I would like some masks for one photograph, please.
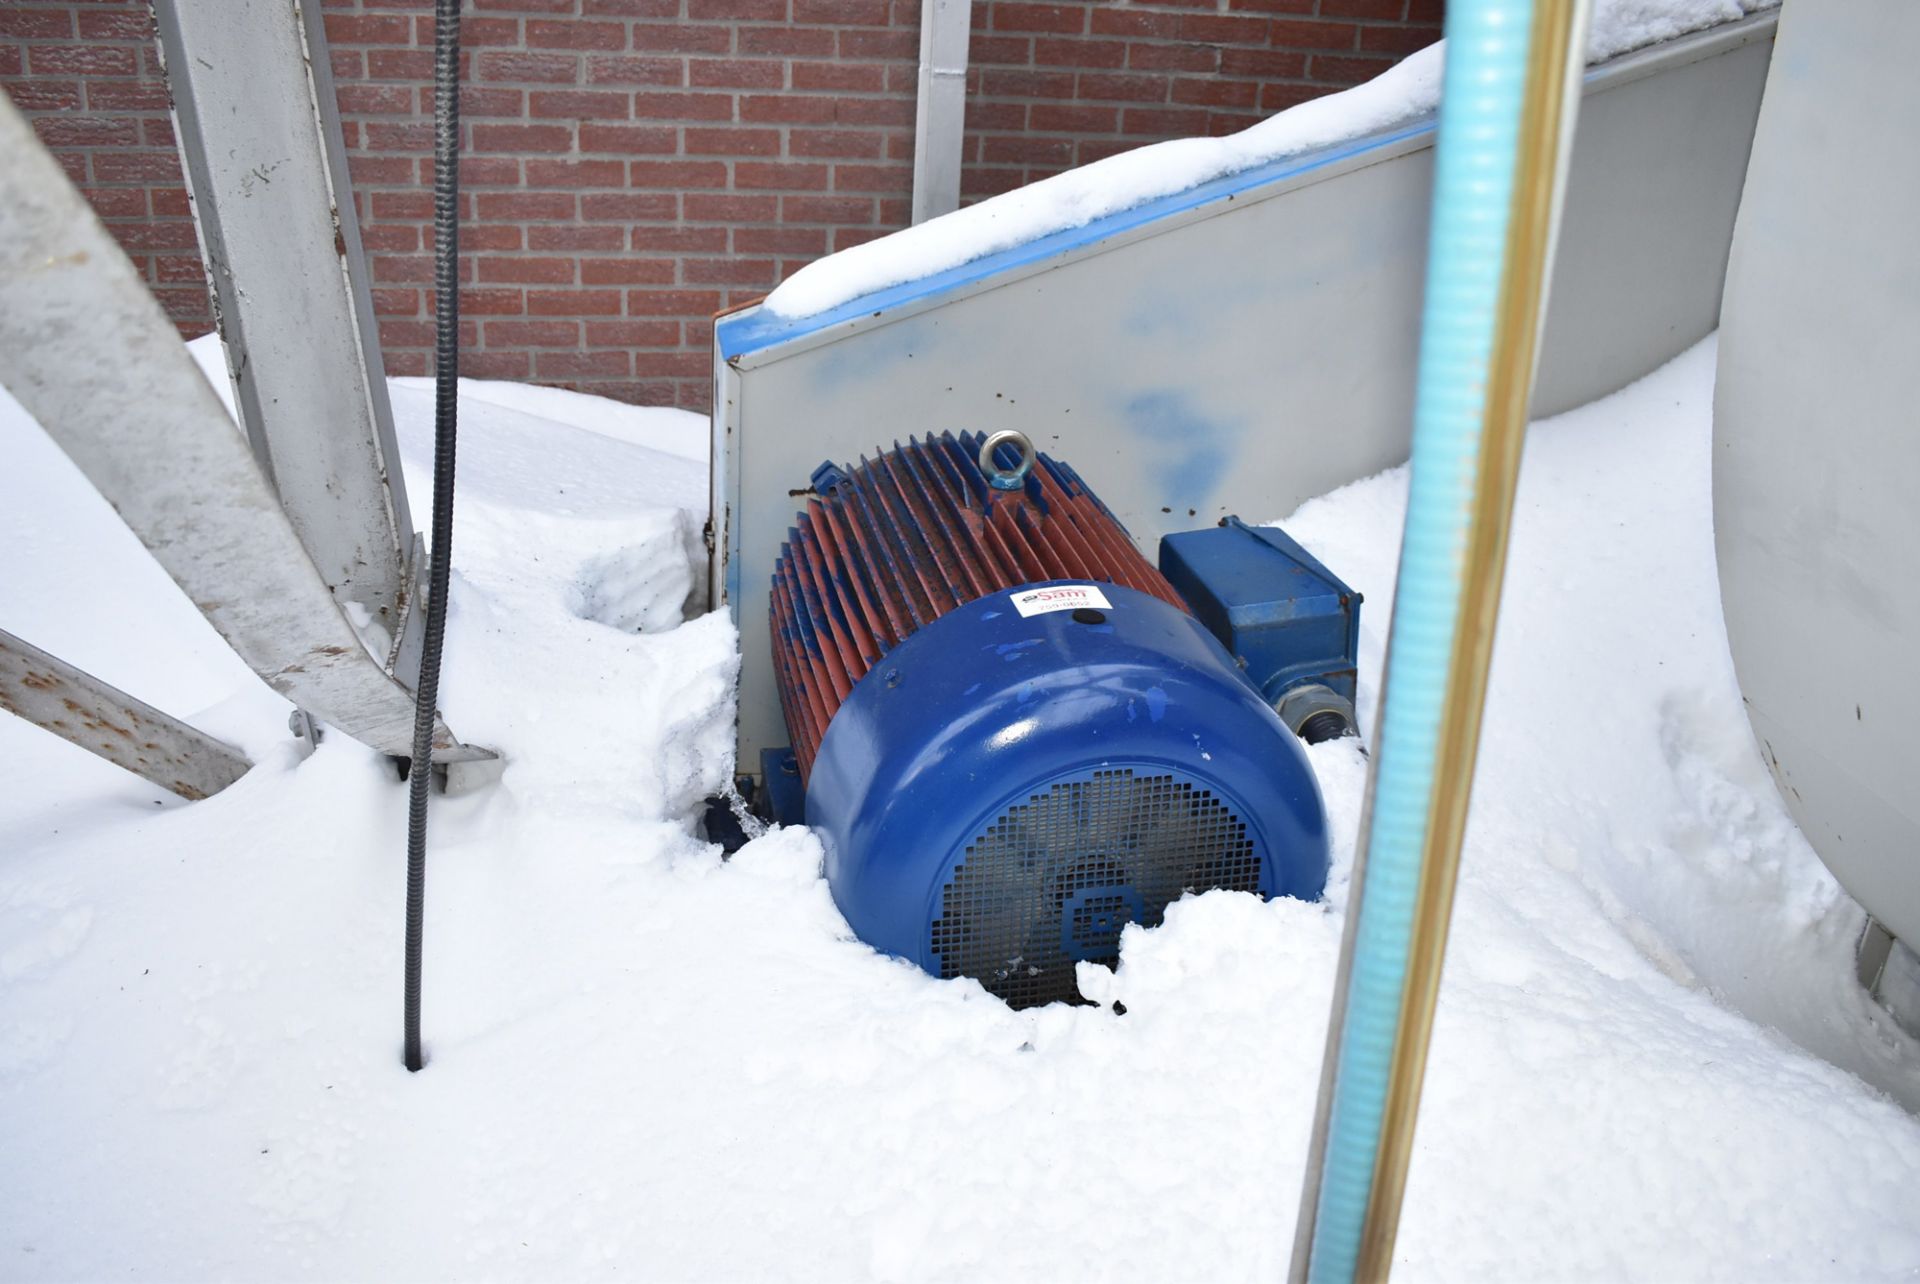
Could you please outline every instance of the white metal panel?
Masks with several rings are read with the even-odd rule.
[[[917,432],[1014,428],[1075,466],[1152,556],[1160,536],[1236,513],[1256,521],[1282,516],[1304,499],[1402,461],[1408,446],[1431,175],[1430,132],[1404,131],[1253,175],[1154,217],[1093,226],[1056,253],[991,262],[927,291],[900,296],[726,360],[730,341],[766,323],[751,311],[720,322],[722,392],[716,415],[716,601],[727,601],[741,627],[740,771],[757,774],[759,749],[785,743],[768,660],[767,578],[813,468]],[[1544,413],[1583,403],[1633,380],[1704,336],[1716,323],[1724,260],[1765,73],[1771,16],[1690,37],[1623,59],[1591,76],[1576,145],[1535,407]]]
[[[1907,65],[1920,42],[1920,6],[1901,0],[1792,0],[1784,11],[1729,267],[1715,401],[1715,529],[1727,630],[1750,720],[1788,808],[1829,867],[1861,904],[1905,942],[1920,943],[1920,519],[1920,171],[1912,130],[1920,114],[1920,81]]]

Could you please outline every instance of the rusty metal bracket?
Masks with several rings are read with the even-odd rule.
[[[0,707],[184,798],[196,800],[215,794],[243,776],[251,764],[242,752],[143,702],[7,632],[0,630]]]

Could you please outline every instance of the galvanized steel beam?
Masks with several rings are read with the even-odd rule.
[[[240,751],[143,702],[0,629],[0,707],[181,797],[196,800],[215,794],[243,776],[251,764]]]
[[[133,267],[13,105],[0,96],[0,379],[66,452],[236,652],[272,687],[352,737],[390,754],[406,756],[411,750],[412,697],[368,651],[310,559],[263,470]],[[486,758],[488,751],[463,745],[440,723],[435,730],[435,761]]]
[[[959,208],[965,99],[965,83],[969,52],[971,0],[922,0],[911,219],[916,224]]]
[[[155,10],[162,55],[192,206],[242,424],[307,552],[339,601],[358,605],[383,639],[390,668],[409,617],[413,528],[398,456],[319,6],[292,0],[158,0]],[[418,657],[393,670],[411,685]]]

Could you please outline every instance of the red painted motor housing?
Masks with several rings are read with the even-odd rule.
[[[1145,592],[1186,612],[1186,604],[1159,571],[1138,552],[1122,525],[1070,467],[1036,451],[1015,434],[948,433],[885,450],[849,469],[824,463],[811,478],[814,495],[791,529],[773,572],[771,612],[776,676],[795,757],[805,781],[830,721],[856,683],[902,640],[965,602],[1025,585],[1062,579],[1114,584]]]

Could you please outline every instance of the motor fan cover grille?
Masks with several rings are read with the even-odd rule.
[[[1053,785],[1008,808],[967,846],[942,891],[939,916],[930,925],[931,947],[942,977],[972,976],[1016,1009],[1079,997],[1073,965],[1081,959],[1111,965],[1117,962],[1119,934],[1129,920],[1157,927],[1167,905],[1187,892],[1222,888],[1259,893],[1262,860],[1245,820],[1205,785],[1160,768],[1113,767]]]

